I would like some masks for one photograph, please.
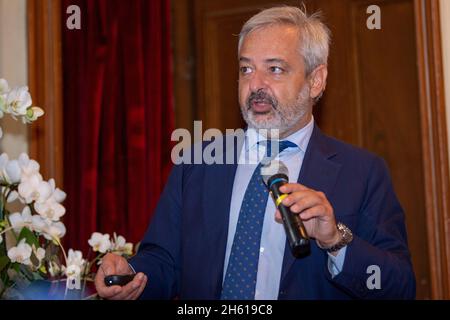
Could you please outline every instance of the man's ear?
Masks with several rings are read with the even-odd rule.
[[[325,89],[326,88],[326,84],[328,72],[327,67],[326,65],[321,65],[314,69],[313,71],[310,75],[309,78],[310,88],[310,98],[314,99],[321,95]]]

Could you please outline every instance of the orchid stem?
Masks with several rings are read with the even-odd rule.
[[[59,238],[52,236],[53,241],[55,241],[59,247],[60,247],[64,257],[66,267],[67,265],[68,267],[68,259],[65,250],[60,241]],[[64,299],[66,299],[68,289],[66,284],[64,296]]]
[[[0,236],[9,231],[15,229],[13,227],[9,227],[4,230],[0,232]]]
[[[99,254],[94,260],[89,263],[87,263],[84,272],[85,276],[83,284],[82,295],[82,296],[84,295],[87,279],[87,277],[86,273],[90,271],[95,262],[100,260],[101,258],[105,256],[105,254]],[[88,259],[91,252],[91,250],[90,248],[87,257]]]

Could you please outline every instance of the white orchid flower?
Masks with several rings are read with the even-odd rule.
[[[91,236],[91,237],[88,241],[89,245],[93,248],[94,252],[98,252],[105,253],[109,250],[111,249],[111,245],[110,236],[109,234],[103,234],[96,232],[94,232]]]
[[[9,92],[10,90],[9,85],[7,81],[5,79],[1,78],[0,81],[0,95],[3,94],[5,94]]]
[[[85,268],[86,260],[82,258],[82,252],[78,250],[69,249],[68,253],[67,262],[67,267],[66,269],[63,265],[63,271],[67,276],[80,275],[84,269]]]
[[[3,169],[0,173],[0,176],[3,181],[9,184],[16,184],[20,182],[21,180],[21,171],[19,166],[17,160],[11,160],[13,161],[8,161]]]
[[[8,250],[8,256],[12,263],[16,262],[19,263],[26,265],[32,265],[30,258],[32,253],[32,249],[30,245],[25,242],[25,239],[22,239],[16,247],[13,247]]]
[[[6,111],[6,95],[4,95],[0,94],[0,118],[3,118],[4,114]],[[1,135],[3,135],[3,132],[1,132]]]
[[[43,115],[44,115],[44,110],[38,107],[34,106],[28,108],[25,115],[24,115],[22,119],[23,123],[30,123],[36,120]]]
[[[75,265],[70,265],[66,268],[63,269],[65,269],[64,272],[65,273],[67,277],[76,277],[80,276],[82,268],[79,267],[81,266]]]
[[[5,79],[0,79],[0,117],[1,119],[4,115],[5,110],[6,112],[6,95],[10,90],[8,83]],[[2,135],[1,127],[0,130],[0,139]]]
[[[3,171],[9,161],[9,157],[6,153],[2,153],[0,156],[0,169]]]
[[[16,232],[20,232],[20,230],[24,227],[26,227],[30,229],[33,229],[32,217],[30,208],[27,206],[25,206],[20,214],[18,211],[9,215],[9,219],[11,226],[12,227],[13,227]]]
[[[52,223],[48,223],[43,231],[43,234],[45,238],[49,240],[60,239],[66,234],[66,229],[65,225],[61,222],[54,222]]]
[[[51,198],[49,198],[49,199],[42,203],[36,202],[34,205],[35,210],[44,218],[57,222],[64,215],[66,211],[65,207],[55,201]]]
[[[122,255],[123,254],[128,255],[132,255],[133,248],[133,244],[131,243],[126,243],[126,241],[124,237],[122,236],[118,236],[118,238],[115,232],[114,235],[114,240],[112,246],[112,251],[113,251]]]
[[[19,183],[21,180],[21,169],[17,160],[11,160],[13,161],[9,161],[5,169],[6,175],[8,176],[9,180],[10,183],[13,184]]]
[[[0,118],[3,118],[4,114],[6,111],[6,95],[2,94],[0,94]]]
[[[28,109],[32,104],[32,100],[30,95],[28,91],[28,86],[21,87],[15,88],[8,92],[6,96],[6,106],[7,112],[11,113],[14,119],[16,116],[22,116],[26,115]]]
[[[34,201],[38,203],[42,203],[46,201],[51,195],[52,190],[51,186],[48,182],[42,181],[41,176],[36,174],[29,177],[24,181],[21,182],[18,187],[18,191],[21,198],[26,204],[30,204]]]
[[[8,184],[15,184],[20,182],[21,180],[21,169],[17,160],[11,160],[10,162],[8,155],[4,152],[0,157],[0,180],[7,183]]]
[[[49,179],[48,183],[51,189],[51,194],[48,199],[44,202],[37,202],[33,205],[38,213],[45,218],[55,221],[59,221],[60,218],[64,215],[66,210],[60,203],[60,202],[64,201],[66,197],[66,193],[58,188],[56,188],[54,179]]]
[[[67,264],[70,265],[77,265],[81,267],[83,267],[86,261],[84,260],[82,256],[82,252],[78,250],[69,249],[67,259]]]
[[[25,153],[21,153],[18,159],[18,161],[22,171],[22,176],[21,181],[25,181],[31,177],[36,175],[40,176],[40,180],[42,180],[42,177],[39,172],[40,168],[40,167],[39,163],[34,160],[29,159],[28,155]]]
[[[3,135],[3,131],[1,127],[0,128],[0,137],[1,139]],[[0,118],[4,117],[3,116],[1,110],[0,113]],[[0,102],[0,107],[1,105],[1,101]],[[0,98],[1,99],[1,96]]]
[[[38,266],[40,266],[43,259],[44,259],[45,255],[45,251],[44,249],[40,247],[36,249],[35,245],[33,243],[32,248],[32,250],[35,256],[38,260]]]
[[[46,220],[47,219],[45,219],[39,215],[33,215],[32,218],[32,229],[37,232],[42,233],[46,230],[48,224]]]
[[[41,234],[48,240],[60,239],[65,236],[66,230],[65,225],[61,222],[53,222],[47,219],[46,219],[39,215],[32,215],[32,229]]]
[[[0,235],[0,245],[3,241],[3,235]]]
[[[64,201],[66,197],[66,193],[60,189],[58,188],[56,188],[55,181],[54,179],[51,179],[47,182],[50,184],[52,191],[52,193],[51,198],[58,203],[60,203]]]
[[[7,199],[6,199],[8,203],[14,202],[17,198],[18,199],[19,196],[17,192],[15,191],[11,191],[10,194],[9,194]]]
[[[45,255],[45,250],[43,248],[39,247],[36,251],[36,256],[38,259],[40,264],[43,259],[44,259]]]

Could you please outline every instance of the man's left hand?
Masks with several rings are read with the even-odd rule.
[[[317,191],[296,183],[288,183],[279,188],[282,193],[290,194],[281,203],[290,208],[291,212],[299,215],[303,222],[309,236],[316,239],[321,247],[329,247],[340,241],[340,235],[337,229],[333,208],[323,192]],[[281,215],[278,209],[276,215],[276,220],[281,223]]]

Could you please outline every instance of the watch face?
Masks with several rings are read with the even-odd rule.
[[[341,249],[342,248],[352,241],[353,237],[352,233],[349,228],[347,228],[344,224],[340,223],[338,223],[337,226],[338,230],[341,232],[342,236],[342,237],[341,241],[332,247],[327,250],[330,252],[334,252]]]
[[[351,230],[348,227],[341,223],[338,224],[338,229],[344,232],[344,233],[351,234],[352,234]]]

